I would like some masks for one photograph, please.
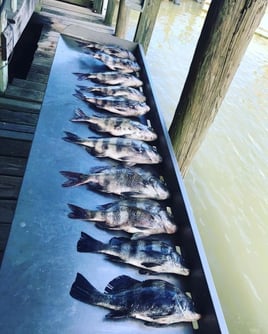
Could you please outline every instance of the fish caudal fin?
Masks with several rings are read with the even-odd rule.
[[[75,109],[75,116],[70,120],[73,122],[84,122],[88,121],[89,117],[79,108],[76,108],[78,109]]]
[[[62,140],[66,140],[65,141],[74,143],[78,144],[82,144],[84,141],[84,140],[75,134],[67,131],[65,131],[66,136],[62,138],[64,139]]]
[[[94,212],[83,208],[72,204],[68,204],[69,208],[72,210],[68,215],[68,217],[74,219],[89,220],[94,218],[95,216]]]
[[[81,232],[81,236],[78,242],[77,243],[77,251],[80,252],[91,252],[96,253],[104,249],[104,244],[100,241],[97,240],[93,238],[87,234],[83,232]]]
[[[88,175],[80,173],[68,171],[60,171],[61,174],[67,178],[69,179],[61,185],[64,187],[76,186],[81,185],[87,183],[88,179]]]
[[[82,302],[94,305],[98,305],[100,303],[104,300],[105,300],[105,295],[101,293],[94,287],[91,284],[84,276],[79,273],[78,272],[76,278],[72,286],[70,291],[70,295],[74,298]]]
[[[76,75],[78,80],[83,80],[88,78],[88,74],[76,72],[72,73],[75,75]]]

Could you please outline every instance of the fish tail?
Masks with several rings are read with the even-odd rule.
[[[82,92],[76,89],[76,91],[75,89],[76,93],[72,95],[83,101],[86,101],[86,96],[85,98],[84,94],[80,93]]]
[[[106,301],[107,297],[103,294],[98,291],[84,276],[79,273],[78,272],[76,278],[73,283],[70,291],[70,295],[74,298],[82,302],[94,305],[97,305],[105,301]]]
[[[76,108],[78,109],[75,109],[75,116],[70,120],[73,122],[84,122],[89,120],[91,118],[85,114],[80,108]]]
[[[87,79],[89,75],[84,73],[77,72],[73,72],[74,75],[76,75],[78,80],[82,80]]]
[[[66,136],[62,138],[64,139],[62,140],[66,140],[65,141],[74,143],[79,144],[83,144],[84,140],[75,134],[67,131],[65,131]]]
[[[95,239],[87,234],[83,232],[81,232],[81,236],[78,242],[77,243],[77,251],[80,252],[91,252],[96,253],[103,250],[104,248],[104,243]]]
[[[78,206],[72,204],[68,204],[69,208],[73,211],[68,214],[68,218],[85,220],[102,221],[103,220],[101,212],[85,209]]]
[[[84,85],[78,85],[76,86],[80,89],[78,90],[84,91],[88,91],[89,92],[93,90],[94,88],[93,87],[89,87]]]
[[[88,177],[90,177],[86,174],[79,173],[75,172],[67,171],[60,171],[61,174],[67,178],[69,179],[64,183],[61,185],[64,187],[76,186],[84,184],[88,182]]]

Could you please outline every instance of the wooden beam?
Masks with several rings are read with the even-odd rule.
[[[111,26],[113,21],[113,19],[115,12],[116,4],[116,0],[108,0],[108,3],[105,17],[104,22],[104,24]]]
[[[140,15],[136,31],[135,33],[134,42],[140,43],[142,45],[145,52],[146,53],[150,42],[153,31],[154,26],[156,21],[160,6],[161,2],[161,0],[145,0],[143,6],[142,11]]]
[[[193,58],[180,100],[170,127],[169,132],[182,175],[185,175],[194,156],[214,119],[249,43],[263,16],[267,7],[268,0],[242,0],[238,1],[228,0],[212,0]]]

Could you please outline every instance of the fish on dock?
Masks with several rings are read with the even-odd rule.
[[[150,172],[138,167],[107,166],[95,167],[90,170],[89,174],[85,174],[77,172],[67,171],[61,171],[60,173],[68,179],[68,180],[61,185],[64,187],[77,186],[87,184],[89,188],[98,191],[122,196],[132,198],[143,198],[161,200],[167,199],[170,195],[169,191],[165,182],[159,177]]]
[[[144,102],[140,102],[119,97],[91,97],[84,95],[81,91],[77,90],[75,94],[72,94],[77,98],[98,108],[113,113],[127,117],[136,116],[141,116],[146,114],[151,108]]]
[[[162,157],[157,151],[156,147],[148,144],[143,141],[125,138],[117,137],[102,137],[104,138],[94,137],[82,138],[73,133],[65,131],[66,136],[62,138],[66,141],[80,145],[86,148],[89,153],[99,158],[110,158],[117,161],[120,161],[127,165],[132,166],[136,164],[157,164],[162,161]]]
[[[141,69],[138,63],[129,59],[114,57],[102,52],[99,51],[92,54],[94,58],[99,60],[107,66],[110,70],[119,71],[124,73],[128,73],[139,72]]]
[[[117,71],[106,71],[108,72],[86,73],[82,73],[78,72],[72,73],[77,76],[78,80],[92,80],[92,81],[100,84],[113,85],[120,85],[126,87],[141,87],[143,84],[142,80],[141,80],[134,75],[132,74],[119,72]]]
[[[136,61],[136,57],[134,55],[131,51],[121,47],[120,46],[110,45],[101,44],[96,42],[92,42],[82,45],[82,49],[86,51],[88,49],[91,51],[100,51],[108,55],[120,58],[126,58],[131,60],[132,61]]]
[[[75,116],[70,120],[73,122],[84,122],[88,124],[89,128],[93,130],[102,133],[106,133],[118,137],[118,136],[133,139],[145,141],[153,141],[157,139],[157,134],[151,126],[148,126],[138,121],[135,121],[129,118],[121,117],[110,117],[90,116],[86,115],[79,107],[75,111]]]
[[[154,213],[134,206],[117,205],[108,207],[104,207],[93,210],[85,209],[73,204],[68,204],[71,211],[68,216],[69,218],[82,220],[90,222],[95,222],[98,227],[106,229],[123,231],[132,234],[132,239],[142,238],[157,234],[171,234],[176,233],[177,227],[172,219],[167,214],[164,220],[163,216]]]
[[[98,253],[105,254],[109,260],[134,266],[135,267],[140,268],[140,273],[167,274],[165,273],[188,276],[189,274],[189,269],[185,267],[184,262],[181,255],[176,251],[176,247],[168,243],[161,240],[151,239],[141,239],[135,240],[123,237],[114,237],[109,240],[108,243],[104,243],[92,237],[84,232],[81,232],[81,236],[77,243],[77,252],[83,252]]]
[[[106,315],[106,319],[111,319],[113,320],[127,318],[133,318],[144,321],[144,325],[155,326],[169,325],[184,322],[190,322],[199,320],[202,316],[196,312],[193,300],[185,293],[173,284],[167,281],[158,279],[150,279],[143,281],[137,280],[125,275],[122,275],[115,278],[106,286],[104,294],[99,291],[81,274],[78,272],[70,290],[70,295],[74,298],[84,303],[103,307],[112,310]]]
[[[87,87],[89,86],[78,85],[78,88],[82,91],[90,92],[104,96],[122,97],[128,99],[135,101],[141,102],[145,102],[146,101],[146,97],[145,96],[140,90],[133,87],[115,86],[99,86]]]

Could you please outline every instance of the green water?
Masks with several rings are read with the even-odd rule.
[[[268,40],[255,35],[249,46],[216,118],[198,152],[185,179],[185,184],[211,269],[229,330],[231,334],[247,334],[268,333],[268,290],[267,285],[268,271],[268,154]],[[206,14],[201,5],[192,0],[182,0],[180,7],[167,0],[163,0],[150,45],[146,57],[158,101],[168,127],[171,121],[182,90],[195,47]],[[130,40],[134,28],[129,27],[128,37]],[[136,17],[134,12],[131,23]]]

